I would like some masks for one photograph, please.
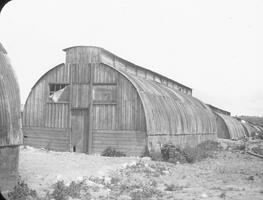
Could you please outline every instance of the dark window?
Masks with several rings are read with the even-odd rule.
[[[66,87],[67,86],[69,85],[67,84],[49,84],[49,95],[52,96],[50,95],[54,94],[54,92],[58,91]]]
[[[68,102],[69,100],[69,84],[49,84],[49,99],[53,102]]]

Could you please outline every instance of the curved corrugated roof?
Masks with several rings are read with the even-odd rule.
[[[256,131],[256,132],[260,133],[263,132],[263,128],[258,125],[253,124],[249,124],[252,126],[253,126],[253,127]]]
[[[226,125],[228,129],[230,137],[230,139],[239,139],[245,137],[246,133],[244,128],[241,123],[242,122],[240,122],[236,119],[230,116],[225,115],[220,113],[215,113],[218,115],[222,118]]]
[[[209,107],[197,99],[195,98],[180,92],[175,89],[172,89],[153,81],[145,79],[125,73],[128,78],[133,84],[136,88],[141,98],[144,107],[146,119],[147,131],[147,135],[164,135],[187,134],[216,134],[216,126],[215,117]]]
[[[242,123],[243,127],[244,126],[246,133],[247,136],[249,137],[253,135],[254,132],[255,134],[256,130],[253,126],[252,126],[247,123]]]
[[[21,121],[20,100],[20,96],[18,84],[13,70],[11,66],[5,50],[3,51],[4,47],[0,52],[0,146],[17,145],[22,143]]]

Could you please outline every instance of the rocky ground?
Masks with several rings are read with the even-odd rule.
[[[49,192],[54,194],[54,190],[68,187],[72,181],[75,181],[74,191],[80,189],[79,195],[75,195],[74,199],[132,199],[136,200],[143,199],[187,199],[191,200],[206,199],[212,200],[223,199],[249,200],[247,199],[259,200],[263,200],[263,159],[246,153],[246,151],[250,150],[256,147],[262,147],[263,141],[235,142],[225,140],[221,140],[223,150],[215,153],[214,158],[207,158],[202,161],[191,164],[175,164],[163,162],[153,161],[149,158],[124,157],[118,158],[113,158],[75,153],[64,153],[48,151],[29,147],[22,147],[20,153],[20,166],[19,170],[21,178],[31,188],[35,190],[40,196],[44,196]]]

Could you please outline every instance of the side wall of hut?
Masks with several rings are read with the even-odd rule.
[[[216,126],[215,117],[209,107],[197,99],[180,91],[177,89],[166,86],[155,81],[149,80],[126,73],[130,80],[135,86],[141,98],[144,107],[146,118],[148,145],[149,148],[155,151],[159,151],[161,146],[167,143],[172,143],[181,146],[195,146],[200,143],[207,140],[216,140]]]

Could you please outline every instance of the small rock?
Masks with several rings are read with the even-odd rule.
[[[250,180],[254,180],[254,176],[250,176],[246,179]]]
[[[111,182],[111,180],[112,178],[108,176],[105,176],[104,179],[104,183],[106,184],[110,184]]]
[[[206,198],[208,197],[207,193],[203,193],[202,192],[201,197]]]
[[[129,162],[128,166],[134,166],[138,163],[135,161],[134,161],[130,163]]]
[[[222,143],[220,144],[223,149],[226,150],[227,150],[228,146],[226,143]]]
[[[226,193],[224,192],[223,192],[218,196],[221,198],[225,198],[226,197]]]

